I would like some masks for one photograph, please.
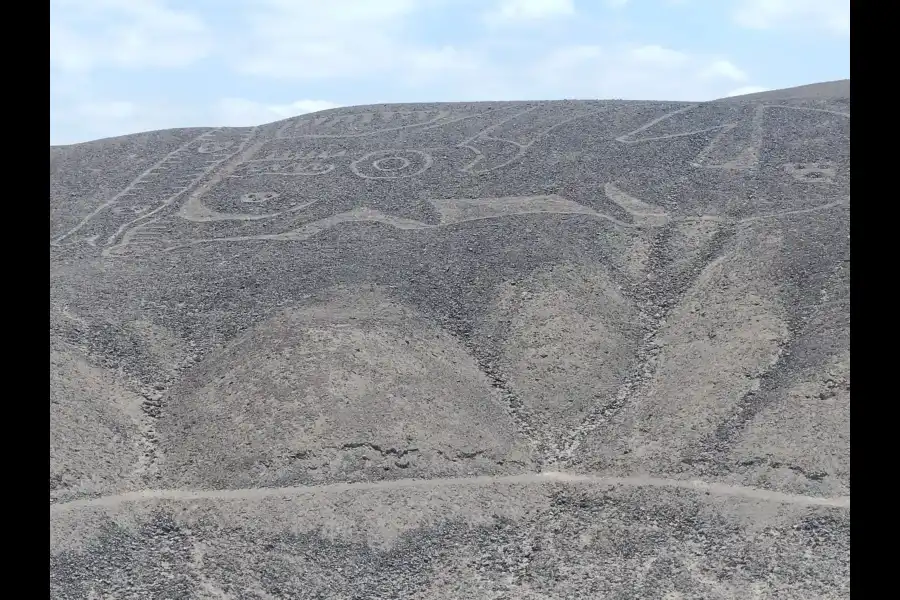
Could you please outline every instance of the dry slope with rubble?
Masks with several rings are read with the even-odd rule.
[[[362,106],[314,113],[252,129],[171,129],[51,149],[50,583],[53,598],[703,598],[849,598],[849,81],[703,103],[582,101]]]

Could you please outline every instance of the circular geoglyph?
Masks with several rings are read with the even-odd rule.
[[[425,152],[413,150],[389,150],[370,153],[351,163],[350,168],[358,176],[368,179],[395,179],[411,177],[420,174],[432,166],[433,160],[431,156]]]

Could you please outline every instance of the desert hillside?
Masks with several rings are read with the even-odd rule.
[[[50,149],[50,589],[52,598],[367,599],[828,599],[849,597],[849,443],[850,113],[849,80],[710,102],[575,101],[381,105],[334,109],[257,127],[157,131]]]

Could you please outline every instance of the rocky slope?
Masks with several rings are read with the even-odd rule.
[[[50,578],[53,598],[666,598],[849,598],[849,81],[843,81],[705,103],[582,101],[365,106],[325,111],[255,128],[159,131],[51,149]]]

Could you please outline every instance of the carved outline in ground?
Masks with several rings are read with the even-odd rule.
[[[205,142],[198,148],[197,152],[201,154],[208,154],[217,153],[226,150],[231,147],[234,143],[233,141],[228,141],[226,142]]]
[[[143,214],[129,222],[119,227],[115,233],[108,238],[105,246],[112,246],[116,238],[121,235],[131,227],[135,227],[140,221],[144,221],[150,217],[169,207],[186,193],[197,185],[207,176],[216,171],[218,167],[223,164],[227,164],[234,156],[238,155],[255,136],[257,132],[257,128],[255,127],[250,129],[243,134],[236,150],[232,153],[220,159],[208,162],[209,166],[203,169],[196,177],[192,178],[188,185],[179,191],[165,199],[160,206],[155,209]],[[227,149],[233,145],[233,142],[224,147]]]
[[[191,222],[240,221],[253,221],[269,219],[290,212],[297,212],[318,203],[321,199],[315,199],[297,205],[285,210],[263,215],[221,212],[207,206],[202,199],[211,189],[227,178],[241,178],[245,176],[233,174],[237,169],[249,164],[258,164],[280,160],[284,158],[269,154],[259,158],[256,157],[265,145],[285,138],[265,138],[243,148],[241,152],[233,154],[224,167],[215,173],[189,196],[177,213],[179,217]],[[342,150],[334,153],[311,151],[301,158],[305,159],[310,152],[316,154],[316,158],[323,159],[346,157],[346,151]],[[332,163],[326,171],[306,175],[318,175],[330,172],[335,167]],[[265,173],[269,175],[278,175],[275,173]],[[279,173],[289,175],[289,173]]]
[[[248,163],[262,148],[265,144],[270,143],[272,139],[260,139],[254,144],[245,146],[242,151],[232,156],[223,168],[213,173],[211,177],[190,194],[180,208],[177,215],[185,220],[193,222],[206,222],[228,220],[248,221],[265,219],[281,214],[260,215],[233,213],[225,213],[211,209],[202,202],[202,197],[227,177],[233,176],[234,171],[244,164]],[[304,205],[304,208],[318,201],[314,200]]]
[[[318,161],[291,160],[273,161],[267,164],[260,160],[255,160],[239,165],[245,168],[240,175],[229,175],[230,178],[241,178],[257,176],[313,177],[327,174],[333,171],[337,166],[333,163],[325,163]]]
[[[532,147],[544,138],[552,131],[575,120],[595,114],[603,109],[589,109],[585,113],[572,116],[547,127],[534,136],[532,140],[525,144],[488,135],[493,131],[507,123],[538,109],[541,105],[535,105],[515,113],[484,129],[456,145],[457,148],[465,148],[476,155],[470,162],[459,168],[460,171],[472,175],[484,174],[505,167],[519,159]],[[381,150],[368,153],[350,164],[351,172],[364,179],[394,179],[410,177],[421,174],[433,165],[433,158],[425,150],[405,149],[403,150]],[[403,153],[410,153],[422,155],[424,161],[422,166],[418,169],[403,175],[388,175],[376,176],[363,173],[359,167],[361,163],[374,156],[383,155],[379,161],[397,158],[406,162],[411,162],[399,155]],[[476,166],[485,159],[484,153],[474,145],[480,140],[501,142],[515,146],[517,151],[515,156],[488,169],[476,170]],[[331,172],[334,168],[334,164],[328,164],[324,170],[312,173],[290,173],[261,171],[260,174],[273,175],[317,175]],[[357,137],[355,136],[302,136],[306,137]],[[462,118],[472,118],[479,115],[471,115]],[[269,159],[257,159],[249,163]],[[243,175],[231,175],[238,178]],[[440,123],[441,127],[447,123]]]
[[[50,243],[54,246],[59,246],[63,240],[78,231],[94,217],[108,207],[114,204],[123,197],[135,189],[149,176],[174,158],[192,144],[198,141],[211,132],[219,131],[220,128],[207,131],[188,141],[166,155],[161,159],[143,172],[123,189],[86,216],[77,224],[67,232],[59,236]]]
[[[308,177],[324,175],[332,172],[336,167],[335,162],[326,162],[334,159],[347,157],[347,150],[331,151],[292,151],[288,150],[279,155],[275,151],[260,157],[251,156],[235,167],[245,169],[239,174],[230,173],[227,177],[239,179],[256,176],[303,176]],[[266,143],[281,141],[277,138],[266,140]]]
[[[189,221],[200,222],[231,220],[243,221],[260,220],[276,217],[286,211],[261,215],[222,212],[211,209],[202,202],[202,197],[215,185],[219,183],[226,177],[244,177],[233,173],[239,168],[249,163],[261,163],[280,160],[284,158],[272,154],[259,158],[255,158],[265,144],[285,138],[264,139],[241,152],[239,156],[190,195],[179,211],[179,216]],[[484,158],[483,152],[471,145],[476,139],[487,139],[501,141],[515,145],[519,148],[516,156],[511,159],[484,171],[474,172],[474,174],[481,174],[501,168],[515,161],[553,130],[577,119],[595,114],[600,111],[591,109],[584,113],[570,117],[543,130],[527,144],[521,144],[484,135],[508,122],[536,109],[541,105],[535,105],[514,114],[482,130],[474,136],[460,143],[457,147],[468,149],[477,154],[476,158],[459,170],[472,174],[475,165]],[[362,173],[358,166],[362,161],[379,154],[385,154],[380,160],[396,157],[401,158],[398,153],[408,152],[421,155],[424,160],[423,166],[410,174],[402,175],[407,178],[419,174],[434,165],[432,156],[425,150],[386,150],[371,152],[352,162],[350,168],[356,175],[366,179],[397,179],[397,176],[375,177]],[[342,150],[332,154],[326,151],[309,151],[302,156],[295,157],[306,159],[312,154],[316,158],[329,158],[346,156],[346,151]],[[264,173],[268,175],[318,175],[330,172],[335,166],[328,163],[327,168],[313,173]],[[314,200],[288,210],[292,212],[298,211],[318,202]],[[484,113],[473,115],[466,115],[447,122],[476,117]],[[444,126],[447,121],[432,126]]]
[[[628,223],[557,195],[464,199],[432,199],[428,201],[440,216],[440,222],[436,224],[390,215],[374,209],[360,207],[306,224],[296,229],[282,233],[197,239],[163,248],[167,252],[205,243],[265,240],[276,241],[303,241],[342,223],[364,222],[379,223],[403,230],[420,230],[451,226],[466,222],[528,214],[554,214],[583,215],[607,221],[617,226],[629,229],[659,228],[673,222],[709,221],[738,226],[769,218],[816,212],[842,206],[849,206],[849,197],[819,206],[739,219],[732,219],[710,215],[695,217],[670,217],[666,212],[653,212],[654,207],[624,193],[613,184],[607,184],[606,189],[611,199],[632,215],[635,223]]]
[[[738,127],[738,123],[731,123],[725,126],[721,132],[715,136],[705,148],[703,148],[689,165],[696,168],[717,168],[729,170],[749,170],[754,168],[758,165],[764,134],[764,105],[756,105],[750,127],[751,131],[749,143],[737,157],[719,164],[710,164],[706,162],[709,155],[728,133]]]
[[[384,150],[371,152],[350,163],[350,168],[353,173],[362,178],[376,180],[409,178],[420,174],[429,169],[433,164],[433,158],[429,153],[419,150]],[[382,157],[368,161],[367,166],[373,167],[377,170],[382,171],[385,175],[373,175],[364,173],[358,165],[364,161],[378,155]],[[418,155],[421,159],[421,165],[407,172],[397,173],[407,167],[413,166],[414,162],[400,155],[404,153]],[[378,164],[389,160],[398,160],[402,162],[401,167],[392,169]]]
[[[478,133],[458,144],[457,147],[467,149],[476,154],[474,159],[458,170],[471,175],[479,175],[494,171],[509,165],[522,157],[531,148],[554,130],[582,118],[591,116],[605,111],[606,107],[586,109],[584,113],[573,116],[545,128],[535,135],[531,141],[525,144],[506,139],[495,137],[488,134],[509,122],[525,115],[541,107],[543,104],[536,104],[512,115],[482,130]],[[500,164],[487,169],[475,171],[475,167],[485,158],[483,152],[473,145],[480,140],[496,141],[510,144],[518,148],[516,155],[512,158]]]
[[[167,164],[177,160],[177,157],[197,142],[202,142],[198,152],[207,144],[214,144],[222,147],[217,149],[207,148],[205,153],[221,152],[232,146],[235,142],[225,143],[204,141],[222,132],[225,128],[214,128],[204,132],[175,149],[142,173],[117,194],[99,206],[68,231],[50,242],[52,246],[61,246],[63,241],[81,229],[95,217],[107,209],[115,210],[115,204],[125,197],[136,191],[151,177],[157,175],[159,170],[164,170]],[[118,237],[137,224],[150,218],[171,205],[219,166],[228,161],[241,151],[256,133],[256,128],[252,128],[241,135],[241,140],[236,151],[228,155],[199,163],[199,169],[195,169],[187,183],[174,189],[174,193],[159,202],[159,205],[152,209],[141,210],[135,218],[119,226],[105,241],[104,246],[112,246]],[[92,246],[96,245],[99,234],[84,240]],[[118,214],[124,214],[120,210]]]
[[[809,496],[773,491],[768,489],[697,480],[672,479],[643,475],[626,477],[590,475],[553,471],[502,476],[474,476],[453,478],[381,480],[372,482],[339,483],[279,488],[252,488],[221,490],[188,490],[180,489],[158,490],[144,490],[115,495],[50,504],[50,515],[61,514],[84,508],[102,507],[111,508],[125,503],[158,500],[181,501],[194,501],[208,499],[237,500],[320,493],[337,493],[360,490],[378,490],[420,488],[429,489],[457,486],[485,486],[497,484],[537,484],[555,482],[577,484],[588,484],[612,487],[648,487],[685,489],[715,496],[737,497],[777,503],[850,509],[850,496],[829,497]]]
[[[320,161],[346,157],[348,150],[341,150],[333,152],[329,151],[287,151],[280,155],[272,153],[256,158],[247,159],[245,163],[252,163],[274,161]],[[281,140],[277,138],[270,140],[266,142],[276,142]]]
[[[608,199],[618,205],[631,215],[635,224],[648,227],[660,227],[665,225],[671,220],[669,214],[661,208],[642,201],[626,193],[610,182],[604,185],[604,193]]]
[[[783,165],[785,171],[797,180],[805,183],[818,184],[832,184],[836,174],[836,170],[834,164],[829,162],[814,162],[810,163],[787,163]],[[817,175],[811,179],[809,175]]]
[[[471,175],[479,175],[505,167],[519,159],[531,148],[555,129],[581,118],[591,116],[607,109],[603,108],[584,108],[585,112],[569,117],[542,130],[529,142],[525,144],[489,135],[496,129],[541,107],[543,104],[536,104],[513,114],[483,129],[476,134],[457,144],[456,148],[464,148],[474,153],[476,157],[458,170]],[[476,166],[485,159],[485,155],[476,145],[479,140],[500,142],[517,147],[516,155],[508,160],[485,170],[476,170]],[[355,174],[366,179],[394,179],[400,177],[384,175],[380,177],[363,174],[357,166],[363,161],[377,154],[385,154],[384,159],[389,158],[389,150],[372,152],[354,161],[349,167]],[[410,177],[418,174],[431,167],[433,160],[425,151],[408,149],[394,152],[398,153],[407,152],[422,154],[425,158],[425,165],[420,169],[402,177]],[[346,135],[316,135],[294,136],[311,138],[322,137],[328,138],[357,137],[395,130],[389,129],[362,134]],[[472,115],[466,115],[438,123],[429,124],[425,129],[446,125],[450,123],[483,115],[484,112]],[[331,171],[335,167],[332,165],[321,173],[303,173],[307,175],[323,174]],[[419,126],[412,125],[401,129]]]
[[[120,254],[127,247],[150,248],[158,246],[162,239],[166,226],[160,223],[160,219],[156,218],[141,224],[127,231],[119,244],[103,249],[102,256],[114,256]]]
[[[445,125],[460,120],[470,118],[475,115],[467,114],[448,119],[453,114],[451,110],[445,110],[415,111],[369,111],[357,113],[344,113],[340,115],[328,115],[319,118],[324,119],[321,124],[325,124],[330,120],[334,120],[346,122],[358,117],[364,119],[366,115],[389,114],[410,114],[434,112],[438,114],[434,118],[423,122],[353,134],[307,134],[285,135],[286,131],[304,121],[308,121],[312,117],[304,116],[293,119],[277,130],[275,139],[308,138],[357,138],[416,128],[428,128],[438,125]]]
[[[751,136],[748,144],[740,155],[733,159],[719,164],[707,164],[706,160],[715,147],[729,133],[738,127],[741,122],[729,122],[721,125],[652,137],[636,139],[628,139],[660,123],[703,105],[698,103],[688,105],[651,120],[638,128],[615,138],[616,141],[627,145],[685,137],[721,130],[695,157],[690,163],[691,167],[736,170],[751,170],[757,168],[763,140],[765,111],[769,109],[783,109],[824,113],[849,118],[850,114],[832,110],[774,104],[756,104],[751,123]]]
[[[516,214],[526,214],[535,212],[564,214],[579,213],[607,220],[619,226],[627,228],[661,227],[672,221],[709,220],[724,223],[738,224],[776,216],[829,208],[844,203],[841,201],[814,208],[735,220],[711,215],[671,219],[662,209],[651,206],[624,193],[612,183],[608,183],[604,190],[607,196],[631,215],[633,223],[626,223],[556,196],[569,206],[560,211],[551,207],[523,208],[518,211],[501,210],[495,214],[483,214],[477,218],[494,218]],[[370,209],[360,208],[328,217],[287,232],[195,240],[167,248],[171,250],[200,243],[223,241],[275,240],[304,240],[328,228],[343,222],[378,222],[402,229],[420,229],[451,225],[476,218],[448,220],[440,205],[449,200],[430,200],[442,217],[438,225],[394,217]],[[300,211],[320,201],[313,200],[282,211],[262,215],[218,212],[207,207],[201,200],[202,196],[243,164],[262,160],[253,158],[265,144],[273,141],[266,139],[231,157],[228,165],[216,173],[192,194],[180,209],[179,216],[189,221],[202,222],[227,220],[250,221],[272,218],[284,213]],[[460,144],[479,155],[460,170],[471,171],[484,157],[481,151],[470,145],[477,139],[500,140],[486,134],[512,120],[535,111],[541,105],[536,105],[517,112],[487,128]],[[520,148],[516,156],[500,165],[476,173],[485,173],[509,164],[517,159],[552,130],[580,118],[597,114],[598,110],[591,111],[568,118],[543,130],[526,145],[510,142]],[[653,120],[629,134],[616,138],[620,141],[676,114],[692,109],[699,105],[690,105]],[[352,163],[351,169],[361,177],[372,178],[360,172],[356,165],[361,161],[379,154],[384,154],[383,160],[394,156],[399,151],[387,150],[368,153]],[[639,140],[630,143],[696,134],[700,130]],[[761,117],[764,106],[759,104],[754,114],[757,130],[761,131]],[[421,151],[410,150],[425,157],[424,164],[417,173],[431,166],[430,155]],[[475,199],[478,202],[505,202],[511,198]],[[551,196],[517,197],[519,203],[537,198],[546,199]],[[732,123],[701,131],[725,127],[730,131]],[[737,168],[750,168],[746,163]]]
[[[340,223],[355,222],[367,222],[380,223],[405,230],[432,229],[472,221],[524,214],[546,213],[555,214],[582,214],[608,218],[589,208],[556,195],[543,196],[532,196],[466,199],[434,199],[428,201],[440,216],[440,222],[436,224],[390,215],[367,207],[360,207],[306,224],[296,229],[283,233],[201,239],[170,247],[164,250],[169,251],[202,243],[217,242],[235,242],[257,240],[303,241]]]

